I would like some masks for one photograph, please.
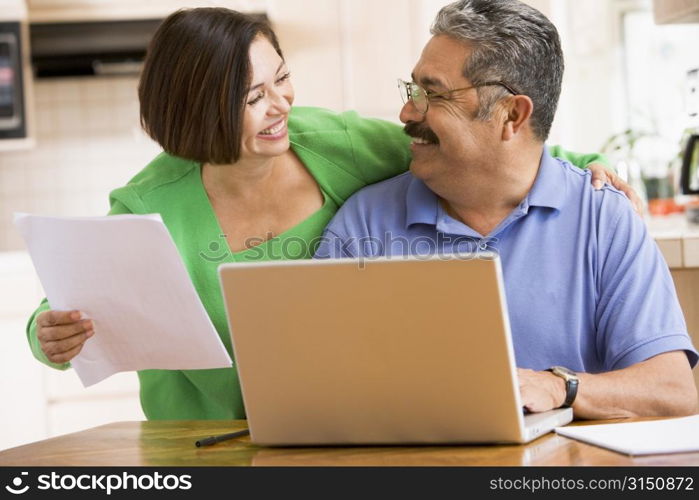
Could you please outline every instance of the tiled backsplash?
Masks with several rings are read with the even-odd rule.
[[[21,250],[24,245],[12,222],[12,214],[19,211],[47,215],[70,215],[74,216],[103,215],[109,210],[108,195],[111,190],[124,184],[159,152],[160,148],[140,130],[138,112],[137,77],[93,78],[67,78],[35,81],[34,87],[36,138],[36,148],[23,151],[0,152],[0,251]]]

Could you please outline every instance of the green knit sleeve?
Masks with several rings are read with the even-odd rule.
[[[590,164],[597,163],[601,164],[613,172],[613,170],[607,157],[601,154],[594,153],[590,154],[581,154],[568,151],[557,145],[549,147],[549,151],[552,156],[566,161],[582,169],[587,168]]]
[[[41,348],[37,335],[37,318],[42,312],[50,310],[50,305],[45,297],[41,302],[39,306],[30,317],[26,329],[26,333],[28,341],[32,354],[37,360],[50,367],[60,370],[65,370],[70,368],[70,363],[54,363],[50,362]],[[113,201],[109,215],[125,214],[132,213],[125,205],[117,201]]]
[[[409,146],[411,139],[403,131],[402,127],[393,123],[378,119],[362,118],[355,112],[348,112],[343,114],[349,139],[353,154],[353,162],[357,172],[367,184],[372,184],[395,176],[407,171],[411,160],[411,155]]]

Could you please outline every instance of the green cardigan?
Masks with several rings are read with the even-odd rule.
[[[397,175],[407,170],[410,160],[409,139],[400,126],[379,120],[361,118],[354,111],[338,114],[323,109],[298,107],[293,109],[289,121],[291,147],[319,184],[325,200],[321,209],[293,228],[249,250],[231,253],[202,184],[200,164],[161,153],[126,185],[110,194],[111,214],[133,213],[138,214],[159,213],[170,232],[202,302],[228,351],[232,354],[230,337],[216,270],[221,263],[262,260],[310,258],[325,227],[345,200],[362,187]],[[237,373],[234,368],[204,370],[145,370],[139,372],[141,403],[147,419],[243,419],[245,414]],[[27,336],[34,356],[43,363],[58,369],[67,369],[71,364],[56,364],[49,362],[40,347],[36,334],[36,315],[50,308],[45,299],[27,324]],[[580,166],[601,160],[598,155],[580,156],[565,153],[564,158]],[[552,154],[561,157],[560,148],[551,148]]]

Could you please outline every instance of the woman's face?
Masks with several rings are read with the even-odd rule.
[[[287,124],[288,116],[294,97],[294,91],[290,81],[290,74],[285,63],[268,40],[262,36],[258,36],[251,45],[249,54],[251,66],[251,83],[245,105],[241,151],[241,159],[248,159],[279,156],[287,151],[289,147]]]

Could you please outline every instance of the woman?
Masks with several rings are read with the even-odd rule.
[[[354,112],[339,114],[316,108],[292,108],[294,93],[276,36],[269,27],[248,16],[224,9],[208,8],[175,12],[162,23],[150,45],[139,87],[142,126],[165,150],[127,184],[111,193],[111,214],[136,213],[160,213],[176,244],[203,303],[229,352],[231,345],[216,270],[221,262],[312,257],[317,239],[340,205],[356,190],[405,171],[409,164],[409,139],[396,124],[359,118]],[[139,373],[143,411],[149,419],[234,419],[246,417],[235,369],[184,371],[146,370]],[[81,320],[79,311],[51,311],[45,300],[29,321],[27,334],[34,356],[50,366],[64,370],[95,331],[92,320]]]

